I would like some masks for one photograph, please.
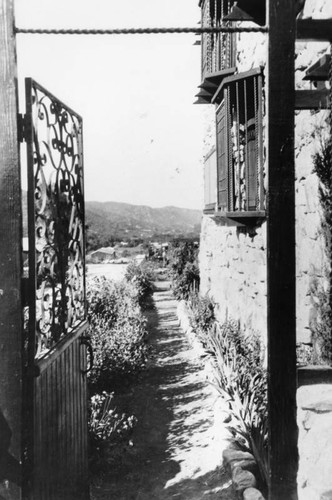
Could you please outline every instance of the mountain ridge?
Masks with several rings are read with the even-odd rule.
[[[104,202],[94,201],[86,201],[85,205],[86,209],[86,223],[88,227],[88,246],[91,248],[107,245],[116,240],[144,240],[166,238],[198,238],[199,236],[202,213],[200,210],[187,208],[183,208],[170,205],[163,207],[151,207],[147,205],[136,205],[124,202],[118,202],[108,201]]]
[[[161,239],[188,238],[198,239],[199,237],[202,213],[199,209],[183,208],[170,205],[163,207],[151,207],[147,205],[136,205],[124,202],[102,201],[85,201],[85,218],[87,229],[87,247],[90,251],[102,246],[108,246],[117,241],[126,241],[135,240],[148,241]],[[23,220],[24,236],[27,236],[27,193],[23,190],[22,197]]]

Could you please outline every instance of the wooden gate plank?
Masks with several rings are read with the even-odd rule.
[[[34,498],[42,500],[71,500],[77,497],[78,492],[82,489],[82,494],[79,498],[87,498],[87,485],[83,485],[87,477],[87,443],[86,412],[87,403],[86,398],[86,376],[81,374],[81,356],[85,356],[85,349],[80,352],[80,338],[76,338],[72,344],[41,372],[35,383],[35,395],[36,399],[35,412],[35,469]],[[83,367],[86,361],[83,359]]]
[[[80,434],[81,434],[80,430],[81,426],[80,427],[81,422],[80,415],[80,391],[81,393],[80,386],[81,388],[80,379],[80,375],[79,358],[80,354],[79,349],[80,340],[78,339],[75,343],[75,372],[76,382],[75,381],[76,388],[76,405],[75,403],[76,411],[76,442],[77,440],[76,448],[77,466],[77,470],[81,472],[81,458],[80,453],[82,443]]]

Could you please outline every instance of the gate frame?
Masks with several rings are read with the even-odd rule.
[[[22,362],[21,358],[23,330],[22,295],[22,225],[21,202],[21,178],[17,119],[18,105],[16,54],[16,45],[14,29],[14,13],[13,0],[0,0],[0,54],[2,65],[0,76],[0,208],[1,212],[0,223],[0,289],[0,346],[1,352],[0,375],[0,410],[1,448],[0,465],[10,470],[10,481],[0,482],[0,495],[15,499],[21,498],[22,470],[21,462],[23,453],[22,446]]]

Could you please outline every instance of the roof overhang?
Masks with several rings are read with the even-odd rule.
[[[193,104],[210,104],[218,88],[224,79],[235,73],[236,69],[235,67],[225,69],[211,73],[206,73],[202,82],[199,86],[200,91],[196,95],[197,99]]]
[[[266,0],[238,0],[234,5],[228,15],[224,17],[224,20],[235,21],[252,21],[260,25],[264,25],[266,21]]]
[[[329,78],[329,71],[331,60],[331,54],[325,54],[312,65],[307,69],[303,80],[316,81],[327,81]]]
[[[263,70],[263,68],[262,67],[258,67],[253,69],[246,72],[238,73],[234,75],[226,77],[223,80],[218,87],[211,100],[212,105],[213,104],[220,104],[223,98],[223,90],[225,86],[226,85],[230,83],[238,81],[255,76],[256,75],[262,74]]]

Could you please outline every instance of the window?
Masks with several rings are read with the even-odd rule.
[[[220,33],[212,34],[203,32],[201,41],[202,49],[202,79],[203,83],[206,76],[231,67],[235,66],[235,34]],[[234,3],[234,0],[201,0],[201,20],[202,26],[219,26],[222,24],[233,24],[222,20],[229,12]]]
[[[216,150],[217,149],[213,148],[208,155],[207,154],[204,160],[204,207],[205,205],[204,211],[207,213],[215,211],[217,200],[217,171],[216,154]]]
[[[262,113],[262,77],[261,70],[259,69],[244,74],[226,78],[218,90],[217,103],[219,103],[216,113],[217,173],[217,211],[226,213],[227,217],[250,216],[258,216],[265,208],[263,177]]]

